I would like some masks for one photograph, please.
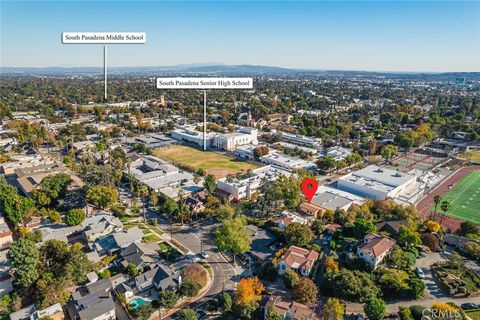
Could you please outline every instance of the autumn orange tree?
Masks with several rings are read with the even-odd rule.
[[[339,267],[337,262],[335,261],[333,257],[328,257],[325,262],[325,271],[327,272],[331,272],[335,273],[339,271]]]
[[[261,294],[264,292],[265,288],[261,282],[257,277],[252,277],[250,278],[242,278],[239,282],[237,286],[237,291],[235,297],[235,304],[242,307],[251,305],[261,300]]]

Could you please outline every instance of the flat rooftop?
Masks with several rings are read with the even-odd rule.
[[[344,191],[326,186],[320,186],[312,200],[312,204],[313,203],[327,209],[335,210],[339,207],[341,208],[348,205],[352,203],[364,203],[364,198],[354,195]]]
[[[367,185],[371,184],[376,185],[382,184],[387,187],[381,189],[393,189],[406,183],[416,178],[415,176],[397,171],[374,165],[371,165],[363,169],[340,178],[340,180],[348,181],[356,184]]]
[[[228,184],[237,187],[247,186],[249,184],[255,181],[265,178],[268,180],[273,180],[277,178],[281,173],[287,177],[288,177],[293,173],[282,168],[272,165],[268,165],[252,170],[252,175],[243,177],[241,179],[237,179],[231,182],[227,182],[227,179],[225,178],[218,180]]]

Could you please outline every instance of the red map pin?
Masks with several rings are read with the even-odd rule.
[[[308,200],[309,204],[310,203],[318,188],[318,184],[316,180],[311,178],[306,178],[302,181],[301,186],[301,188],[303,192]]]

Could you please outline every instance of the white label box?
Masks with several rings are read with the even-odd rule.
[[[62,32],[62,43],[67,44],[142,44],[146,42],[146,32]]]
[[[157,78],[157,89],[253,89],[253,78],[233,78],[207,77],[203,78],[197,77],[169,77],[165,78]]]

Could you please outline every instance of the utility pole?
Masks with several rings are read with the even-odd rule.
[[[203,90],[204,102],[204,142],[203,147],[204,145],[204,151],[206,151],[207,132],[207,125],[206,108],[206,90]]]
[[[104,98],[106,102],[108,102],[107,99],[107,46],[104,46]]]

